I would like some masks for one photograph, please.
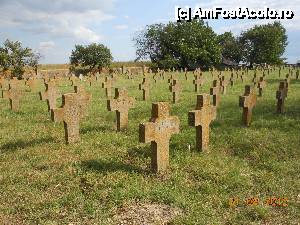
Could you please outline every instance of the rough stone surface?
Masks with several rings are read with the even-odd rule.
[[[107,76],[106,78],[105,76],[105,80],[102,84],[102,88],[105,88],[105,93],[107,98],[111,98],[112,96],[111,90],[113,85],[113,81],[112,78]]]
[[[200,88],[204,83],[204,79],[202,75],[201,74],[197,74],[194,76],[193,85],[194,83],[194,88],[195,92],[197,92],[201,89]]]
[[[126,89],[122,89],[116,88],[115,91],[115,97],[116,98],[107,100],[107,107],[109,111],[116,111],[117,119],[117,131],[121,131],[122,129],[126,129],[128,126],[128,113],[129,109],[134,107],[135,101],[136,100],[132,97],[128,97],[128,92]]]
[[[20,100],[23,94],[20,88],[19,83],[15,81],[11,81],[9,84],[9,89],[4,91],[2,91],[2,96],[4,99],[8,99],[10,103],[10,107],[12,111],[19,111],[20,107]]]
[[[213,105],[217,107],[219,106],[221,98],[220,93],[220,85],[218,80],[214,80],[213,83],[213,87],[210,88],[210,95],[214,96],[213,97]]]
[[[169,163],[169,142],[172,135],[179,133],[179,124],[180,122],[178,117],[169,115],[169,103],[165,102],[152,103],[152,117],[149,122],[140,124],[139,131],[140,142],[146,143],[151,142],[152,157],[151,162],[151,166],[153,171],[158,172],[163,172],[167,170]]]
[[[208,151],[209,147],[209,128],[210,124],[216,117],[216,107],[210,105],[210,95],[206,94],[201,94],[203,95],[197,95],[197,100],[196,109],[188,113],[188,122],[190,126],[192,126],[196,127],[196,149],[200,151]]]
[[[150,94],[150,84],[148,78],[144,77],[142,82],[143,83],[139,84],[139,90],[142,90],[143,92],[143,99],[144,101],[149,100]]]
[[[181,86],[178,80],[177,79],[173,79],[171,84],[169,88],[169,89],[172,93],[172,101],[173,103],[177,103],[179,101],[181,89]]]
[[[80,141],[79,127],[79,123],[80,121],[84,116],[82,105],[82,100],[80,100],[80,95],[77,93],[69,93],[63,95],[63,101],[62,108],[54,109],[51,110],[51,116],[52,120],[57,122],[62,121],[64,122],[65,135],[65,139],[67,144],[75,143]]]
[[[252,115],[252,110],[255,105],[256,105],[257,97],[254,88],[249,85],[246,85],[244,95],[239,97],[239,106],[243,108],[243,112],[242,119],[245,126],[250,126]]]
[[[55,80],[51,80],[47,82],[49,83],[45,83],[46,90],[44,91],[46,92],[40,92],[40,99],[42,100],[46,100],[47,102],[48,107],[48,111],[49,111],[56,108],[56,103],[57,99],[61,97],[62,95],[60,91],[59,91]]]
[[[284,111],[284,106],[285,100],[287,96],[288,92],[288,83],[284,81],[281,81],[279,85],[279,87],[276,93],[277,103],[277,112],[279,113],[283,113]]]

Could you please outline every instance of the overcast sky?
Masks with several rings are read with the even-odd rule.
[[[2,44],[5,39],[19,40],[26,46],[28,46],[40,52],[44,56],[41,63],[64,63],[68,62],[71,51],[75,44],[87,44],[93,42],[99,42],[104,44],[110,48],[115,61],[126,61],[135,59],[135,49],[132,40],[135,33],[143,28],[147,25],[160,22],[166,23],[167,21],[174,20],[175,14],[175,6],[183,6],[210,8],[217,6],[227,9],[234,9],[237,7],[248,7],[254,9],[268,7],[276,9],[288,9],[293,10],[295,14],[294,19],[281,21],[287,30],[289,44],[286,50],[285,55],[289,62],[293,63],[300,59],[300,0],[250,0],[246,1],[234,0],[129,0],[51,0],[47,1],[43,0],[0,0],[0,40]],[[271,21],[263,20],[209,20],[208,22],[218,34],[228,31],[238,34],[243,30],[258,24],[267,23]]]

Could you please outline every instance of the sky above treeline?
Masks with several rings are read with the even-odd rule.
[[[234,0],[153,0],[55,0],[48,1],[39,0],[0,0],[0,40],[2,44],[5,39],[18,40],[22,42],[24,46],[27,46],[41,53],[43,57],[41,63],[68,63],[71,52],[74,48],[75,44],[88,44],[94,42],[102,43],[111,49],[115,61],[127,61],[135,59],[135,48],[132,40],[136,33],[142,30],[147,25],[158,23],[166,23],[169,21],[175,21],[175,6],[183,7],[188,6],[192,8],[198,7],[205,8],[221,7],[225,9],[231,10],[237,7],[247,7],[250,9],[263,9],[267,7],[274,9],[284,9],[293,10],[294,14],[293,20],[280,20],[287,30],[289,44],[284,55],[289,63],[294,63],[300,59],[300,0],[285,1],[283,0],[251,0],[246,1]],[[221,19],[217,20],[207,20],[208,23],[218,35],[227,31],[232,31],[236,36],[242,31],[250,28],[257,24],[265,24],[275,20],[228,20]]]

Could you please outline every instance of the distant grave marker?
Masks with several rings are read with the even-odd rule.
[[[218,80],[214,80],[213,83],[213,87],[210,88],[210,95],[214,96],[213,97],[213,105],[217,107],[219,106],[221,97],[220,94],[220,85]]]
[[[49,111],[56,108],[56,103],[57,99],[61,97],[62,95],[60,91],[59,91],[55,80],[51,80],[47,83],[45,83],[46,90],[44,91],[46,92],[40,92],[40,99],[42,100],[46,100],[47,102],[48,107],[48,111]]]
[[[111,90],[113,85],[113,81],[111,77],[106,76],[105,79],[105,80],[102,84],[102,88],[105,88],[105,93],[107,98],[111,98],[112,96]]]
[[[258,82],[257,85],[259,91],[259,95],[257,96],[261,97],[264,89],[265,89],[266,85],[266,81],[265,81],[264,77],[260,77]]]
[[[285,100],[287,96],[288,90],[288,83],[285,81],[281,81],[279,85],[279,87],[276,93],[277,103],[277,112],[280,113],[284,113],[284,106]]]
[[[22,92],[21,90],[18,82],[14,80],[12,80],[9,84],[9,88],[8,90],[2,91],[2,96],[4,99],[8,99],[10,103],[10,106],[11,110],[16,112],[19,111],[20,107],[20,100],[22,96]]]
[[[181,86],[178,80],[177,79],[173,79],[172,83],[169,88],[172,93],[172,101],[173,103],[177,103],[179,101],[181,89]]]
[[[239,97],[239,106],[243,108],[243,112],[242,119],[245,126],[249,126],[251,122],[252,115],[252,111],[253,107],[255,107],[257,99],[257,97],[254,90],[250,85],[246,85],[244,95]]]
[[[149,95],[150,91],[150,84],[148,78],[144,77],[142,82],[143,83],[139,84],[139,90],[142,90],[143,92],[143,100],[145,101],[149,99],[150,93]]]
[[[116,98],[107,100],[107,107],[109,111],[116,111],[117,119],[117,131],[121,131],[122,129],[126,129],[128,126],[128,113],[129,109],[134,107],[135,101],[136,100],[132,97],[129,97],[126,89],[122,89],[116,88],[115,91],[115,97]]]
[[[204,79],[202,75],[203,74],[198,74],[194,76],[193,85],[194,83],[194,88],[195,92],[197,92],[201,89],[200,88],[204,83]]]
[[[210,105],[210,95],[206,94],[201,94],[203,95],[197,95],[197,100],[196,109],[188,113],[188,122],[190,126],[192,126],[196,127],[196,149],[200,151],[208,151],[209,143],[209,128],[210,124],[216,117],[216,107]]]
[[[221,94],[226,94],[226,90],[227,88],[228,82],[225,77],[226,76],[222,76],[220,79],[220,88]]]

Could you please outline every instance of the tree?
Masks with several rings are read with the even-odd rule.
[[[39,60],[41,56],[37,53],[34,53],[31,48],[26,47],[26,48],[22,47],[22,43],[18,41],[12,41],[7,39],[4,43],[2,47],[0,47],[0,65],[3,69],[4,71],[9,69],[13,72],[12,73],[13,76],[22,77],[23,74],[25,70],[24,71],[25,66],[28,66],[36,68],[38,64]]]
[[[149,58],[158,66],[163,68],[182,67],[195,68],[199,66],[206,67],[219,64],[221,57],[221,49],[217,41],[217,36],[213,30],[201,20],[194,20],[190,22],[182,21],[184,22],[170,22],[166,25],[162,24],[156,24],[148,26],[142,32],[138,33],[134,39],[136,48],[137,48],[136,53],[139,59],[144,58]]]
[[[72,52],[70,58],[70,62],[72,66],[88,67],[90,71],[96,68],[100,69],[103,67],[108,66],[110,65],[113,58],[110,51],[107,47],[102,44],[101,44],[94,43],[86,46],[80,45],[75,45],[75,50],[72,50]]]
[[[239,37],[234,37],[232,33],[233,32],[226,32],[218,36],[218,42],[220,45],[222,49],[221,52],[223,58],[230,60],[238,64],[242,59],[243,55],[242,46],[240,42]]]
[[[279,64],[283,63],[284,58],[281,58],[284,52],[287,45],[287,37],[285,28],[281,24],[280,22],[271,23],[264,25],[256,26],[246,31],[241,34],[241,42],[243,46],[243,55],[244,61],[248,62],[252,66],[253,63],[262,64],[260,63],[275,64]]]

